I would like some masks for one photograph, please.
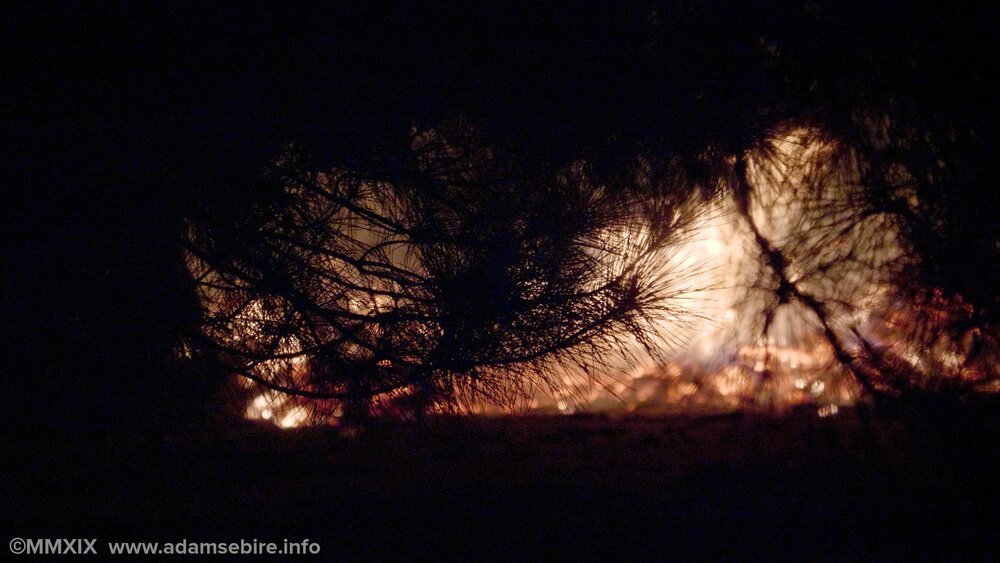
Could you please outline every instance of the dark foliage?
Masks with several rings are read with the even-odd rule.
[[[643,350],[655,356],[665,344],[655,328],[662,321],[683,322],[688,313],[676,299],[689,289],[683,272],[669,269],[670,250],[699,213],[685,186],[674,184],[646,161],[636,158],[630,182],[647,185],[645,193],[594,182],[592,165],[580,161],[558,169],[539,169],[513,148],[484,139],[473,124],[452,122],[425,129],[413,128],[397,153],[378,152],[379,161],[366,169],[315,170],[294,147],[288,149],[260,180],[276,195],[230,226],[193,219],[187,249],[189,266],[206,310],[205,324],[193,342],[217,353],[229,369],[276,391],[354,405],[360,413],[374,397],[416,393],[424,409],[487,402],[506,405],[530,395],[533,388],[560,389],[568,369],[597,374],[608,370],[607,360]]]

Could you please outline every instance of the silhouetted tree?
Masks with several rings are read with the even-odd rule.
[[[230,368],[257,384],[287,394],[329,401],[361,417],[375,399],[414,394],[416,410],[482,402],[509,405],[538,386],[559,390],[568,371],[601,375],[609,359],[643,351],[658,356],[665,336],[656,329],[661,321],[683,321],[687,313],[675,299],[687,291],[684,274],[667,268],[671,249],[698,212],[684,185],[669,185],[650,177],[651,169],[637,160],[633,181],[660,184],[644,193],[595,183],[589,164],[581,161],[558,169],[538,170],[522,164],[514,151],[491,143],[471,124],[452,120],[429,128],[413,128],[397,153],[376,155],[385,164],[364,170],[316,169],[296,146],[288,147],[261,178],[276,195],[233,226],[192,224],[187,248],[189,268],[197,280],[206,311],[202,337]]]

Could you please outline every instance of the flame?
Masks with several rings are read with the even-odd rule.
[[[686,324],[683,338],[689,345],[673,354],[675,359],[666,363],[650,361],[630,372],[623,370],[618,386],[583,395],[593,410],[612,409],[659,411],[676,407],[713,410],[758,407],[781,410],[803,403],[819,404],[818,417],[835,416],[841,406],[853,404],[861,394],[861,385],[839,360],[814,311],[800,303],[773,304],[774,289],[767,287],[768,274],[748,220],[787,257],[784,275],[820,300],[850,305],[829,308],[826,319],[847,351],[860,357],[864,343],[878,343],[883,355],[902,359],[923,376],[984,381],[980,389],[990,389],[983,371],[996,370],[996,361],[986,368],[969,365],[970,350],[980,334],[970,331],[957,341],[940,332],[929,344],[910,326],[922,317],[936,330],[972,311],[960,298],[947,299],[938,292],[915,302],[902,301],[892,278],[909,260],[897,225],[887,216],[861,214],[860,175],[854,162],[837,158],[837,146],[811,130],[795,129],[774,140],[769,147],[749,157],[750,177],[754,186],[748,218],[740,214],[731,198],[714,200],[704,218],[692,226],[674,260],[666,267],[694,272],[687,284],[696,289],[685,296],[690,307],[699,312],[696,322]],[[863,257],[864,263],[827,276],[828,266],[846,257]],[[760,325],[766,306],[774,312],[765,331]],[[558,411],[566,412],[565,399],[558,399]],[[544,409],[545,402],[536,398],[534,404]],[[676,325],[662,328],[677,331]]]
[[[540,390],[527,403],[528,410],[569,414],[585,410],[663,411],[676,409],[702,411],[763,407],[780,410],[801,404],[818,405],[817,416],[829,417],[858,399],[862,388],[841,363],[813,311],[797,302],[775,302],[774,272],[768,272],[749,221],[788,258],[783,275],[818,299],[850,305],[831,307],[827,321],[836,333],[844,336],[848,353],[861,354],[863,341],[874,344],[885,358],[920,373],[974,381],[985,391],[1000,391],[1000,384],[984,375],[997,372],[1000,363],[974,363],[972,350],[986,335],[970,330],[956,340],[942,334],[928,343],[910,329],[920,318],[937,327],[972,314],[968,304],[935,291],[915,302],[903,302],[892,278],[908,260],[899,230],[889,217],[876,214],[858,221],[860,173],[855,162],[837,158],[837,146],[810,129],[793,129],[747,159],[754,190],[747,214],[741,213],[732,197],[719,197],[708,204],[700,220],[684,229],[676,252],[662,265],[667,278],[684,273],[683,300],[693,314],[680,325],[670,319],[657,328],[686,344],[671,352],[669,361],[628,353],[641,359],[637,368],[623,364],[607,384],[596,385],[591,377],[570,371],[561,376],[564,389],[553,396]],[[248,400],[244,416],[291,429],[311,422],[307,404],[248,382],[255,394]],[[290,335],[276,344],[283,358],[261,361],[260,368],[277,373],[286,367],[294,384],[310,369],[300,342]],[[251,338],[268,317],[270,304],[254,300],[232,317],[225,339]],[[359,294],[349,297],[349,310],[366,316],[395,306],[388,294]],[[617,230],[605,234],[608,246],[641,245],[651,236],[647,230]],[[219,275],[193,259],[192,274],[217,285],[226,285]],[[388,405],[414,393],[412,387],[374,398],[374,405]],[[203,289],[202,300],[210,308],[218,305],[218,290]],[[846,256],[864,263],[851,269],[835,270]],[[391,369],[392,360],[384,359],[377,365]],[[485,405],[480,412],[499,412]]]

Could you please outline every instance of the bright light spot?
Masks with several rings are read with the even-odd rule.
[[[656,385],[651,382],[647,381],[639,387],[635,395],[635,398],[638,402],[643,403],[648,401],[653,398],[656,392]]]
[[[718,256],[722,254],[725,249],[724,244],[720,240],[716,238],[712,238],[707,241],[705,247],[706,253],[711,256]]]
[[[839,411],[839,407],[835,404],[829,404],[818,409],[817,413],[819,417],[824,418],[836,415]]]
[[[306,416],[303,410],[300,408],[287,413],[281,420],[279,425],[283,428],[291,428],[299,426],[306,420]]]
[[[817,380],[813,382],[810,386],[810,391],[814,396],[818,396],[824,391],[825,387],[825,382]]]
[[[962,363],[962,359],[959,355],[954,352],[948,351],[950,352],[944,352],[941,356],[942,363],[947,367],[953,369],[958,367]]]
[[[694,384],[689,382],[685,382],[678,385],[677,388],[678,393],[683,397],[686,397],[692,395],[698,391],[698,387]]]
[[[267,420],[271,418],[272,417],[272,413],[269,409],[265,409],[261,411],[260,415],[262,419]]]
[[[393,303],[392,298],[386,295],[376,295],[374,299],[374,309],[379,312],[391,310]]]

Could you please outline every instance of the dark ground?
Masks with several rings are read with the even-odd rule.
[[[408,559],[550,558],[554,556],[636,556],[655,559],[706,558],[839,560],[850,559],[996,559],[1000,493],[997,408],[952,411],[881,410],[866,422],[851,410],[821,420],[811,408],[780,418],[747,415],[706,418],[611,419],[597,416],[436,420],[424,425],[385,423],[353,436],[327,428],[286,432],[255,426],[169,435],[161,451],[137,436],[99,437],[7,436],[8,462],[4,482],[4,529],[9,537],[97,537],[104,541],[252,540],[273,541],[310,539],[321,544],[324,558],[377,558],[402,554]]]

